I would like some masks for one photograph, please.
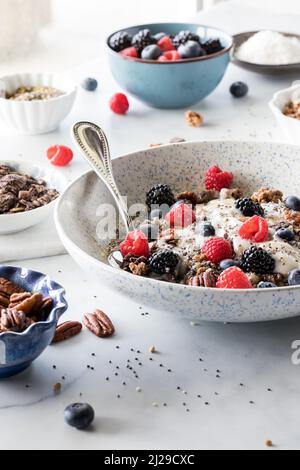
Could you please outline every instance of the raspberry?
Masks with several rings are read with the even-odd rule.
[[[233,181],[233,174],[229,172],[222,172],[222,171],[219,167],[215,166],[212,166],[207,172],[205,176],[206,189],[209,190],[213,190],[220,191],[224,188],[229,189]]]
[[[231,267],[224,271],[220,276],[217,283],[217,289],[254,289],[251,283],[246,275],[240,268],[236,267]]]
[[[233,256],[233,252],[232,247],[230,242],[222,238],[215,238],[217,237],[207,240],[202,249],[202,253],[206,255],[207,260],[214,263],[214,264],[218,264],[222,261],[226,259],[231,259]]]
[[[150,250],[148,240],[145,234],[141,231],[132,231],[134,232],[129,232],[124,242],[120,243],[120,251],[124,257],[130,254],[139,257],[144,257],[148,258],[150,254]]]
[[[175,46],[174,46],[172,41],[169,36],[164,36],[163,38],[159,40],[157,44],[160,48],[161,50],[165,52],[170,51],[175,51]]]
[[[65,146],[59,145],[54,145],[56,146],[50,147],[47,151],[47,157],[53,165],[63,167],[63,166],[67,166],[72,160],[74,155],[73,156],[73,151],[69,148]]]
[[[120,52],[121,55],[126,57],[139,58],[137,50],[133,47],[130,47],[125,49]]]
[[[129,102],[126,96],[127,95],[125,95],[121,93],[117,93],[111,98],[110,103],[110,107],[113,112],[117,114],[123,115],[126,114],[129,109]]]
[[[254,216],[246,222],[241,226],[238,232],[241,238],[257,243],[265,242],[268,238],[269,227],[267,221],[263,218],[259,216]]]
[[[159,61],[174,61],[181,60],[182,58],[178,51],[174,50],[176,51],[168,51],[163,54],[164,55],[159,58]]]
[[[165,219],[169,224],[171,228],[185,228],[193,224],[196,220],[196,215],[192,207],[184,203],[177,205],[166,215]]]

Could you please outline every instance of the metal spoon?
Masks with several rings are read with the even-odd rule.
[[[119,210],[120,216],[125,226],[126,232],[133,230],[134,226],[132,219],[129,215],[127,206],[123,199],[115,181],[112,168],[110,151],[108,141],[106,136],[102,129],[93,123],[87,122],[79,122],[74,125],[72,132],[73,137],[81,153],[99,177],[107,187],[114,198]]]

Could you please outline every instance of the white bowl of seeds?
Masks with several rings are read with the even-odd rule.
[[[33,73],[18,74],[10,75],[0,78],[0,117],[7,126],[16,130],[22,134],[34,135],[48,133],[54,131],[60,124],[70,113],[74,104],[76,96],[77,88],[67,76],[56,74]]]

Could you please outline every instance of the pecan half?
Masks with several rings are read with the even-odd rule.
[[[33,314],[34,313],[39,312],[44,300],[43,296],[40,294],[22,293],[24,294],[13,294],[10,298],[10,303],[9,308],[13,308],[17,310],[22,311],[27,315]]]
[[[4,278],[0,278],[0,294],[4,296],[9,297],[13,294],[16,293],[21,293],[25,291],[14,283]]]
[[[185,200],[186,201],[190,203],[194,206],[195,206],[201,203],[198,195],[194,192],[190,192],[186,191],[186,192],[179,193],[176,197],[177,201]]]
[[[13,309],[5,309],[1,311],[0,324],[0,328],[1,332],[9,331],[16,332],[22,332],[26,330],[33,322],[27,318],[24,312]]]
[[[100,338],[104,338],[111,337],[115,333],[115,329],[113,324],[108,316],[103,312],[99,310],[95,310],[94,314],[86,314],[83,319],[83,322],[87,329],[88,329],[95,335]]]
[[[82,329],[82,325],[80,322],[72,321],[69,321],[57,326],[55,335],[53,340],[52,343],[53,344],[59,343],[70,339],[76,336],[81,333]]]
[[[188,280],[188,285],[195,287],[215,288],[217,283],[218,276],[211,270],[207,270],[207,271],[201,274],[197,275],[193,277]]]

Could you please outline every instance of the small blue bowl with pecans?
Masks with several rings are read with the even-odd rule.
[[[54,337],[59,318],[65,313],[68,307],[64,288],[44,274],[23,268],[0,266],[0,379],[10,377],[20,373],[30,366],[33,361],[38,358],[51,343]]]

